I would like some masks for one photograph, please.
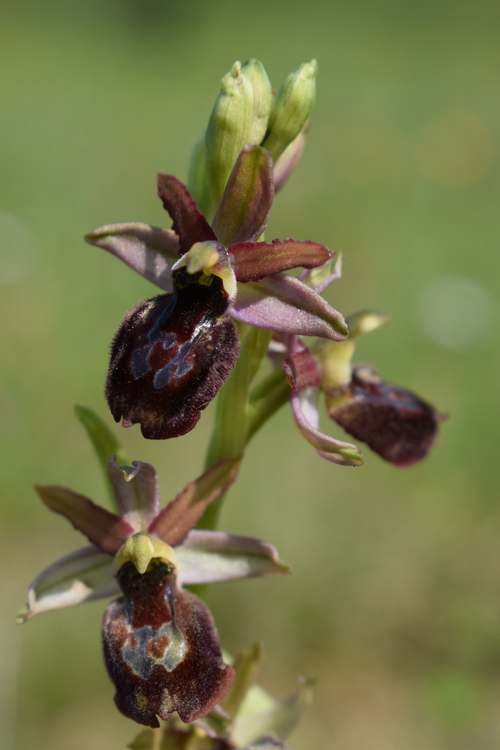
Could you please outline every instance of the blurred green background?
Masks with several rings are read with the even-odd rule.
[[[379,0],[214,2],[153,0],[19,0],[3,7],[0,31],[0,153],[1,419],[2,479],[0,651],[0,746],[6,750],[119,750],[134,737],[136,727],[115,711],[99,648],[103,602],[45,615],[21,628],[12,625],[32,577],[49,563],[83,543],[65,521],[45,511],[31,487],[33,483],[61,483],[105,503],[105,491],[92,450],[72,411],[75,402],[91,406],[112,423],[102,396],[109,342],[124,313],[155,290],[108,255],[83,243],[82,235],[103,223],[135,220],[169,226],[156,195],[155,172],[165,171],[185,179],[191,147],[206,123],[222,77],[236,59],[261,58],[275,87],[304,60],[319,59],[318,94],[305,154],[291,182],[276,202],[267,236],[317,240],[345,253],[344,279],[328,292],[330,301],[346,314],[367,306],[391,315],[393,322],[360,342],[357,361],[373,362],[385,378],[417,391],[450,415],[435,453],[415,469],[397,470],[367,452],[365,467],[351,470],[326,463],[301,440],[287,406],[250,447],[241,478],[223,512],[224,529],[271,540],[294,569],[293,577],[214,585],[210,599],[224,646],[235,652],[260,639],[266,648],[263,684],[279,698],[292,691],[300,674],[317,677],[316,699],[290,741],[295,749],[378,750],[490,749],[500,745],[500,530],[498,437],[499,147],[500,91],[498,30],[500,6],[490,1]],[[156,464],[166,502],[200,471],[214,413],[209,408],[194,433],[172,442],[145,443],[136,428],[120,432],[129,456]]]

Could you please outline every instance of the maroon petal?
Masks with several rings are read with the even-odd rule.
[[[229,251],[234,263],[234,270],[238,282],[245,282],[258,281],[265,277],[300,266],[307,269],[311,269],[323,265],[333,257],[334,253],[329,250],[322,244],[310,241],[281,240],[275,239],[270,244],[262,242],[241,242],[230,246]]]
[[[233,368],[239,354],[239,339],[235,325],[226,314],[227,300],[222,281],[218,276],[203,277],[206,283],[199,283],[202,273],[190,275],[183,268],[174,273],[175,293],[156,297],[141,303],[124,320],[114,339],[105,395],[116,422],[122,418],[125,426],[140,422],[144,438],[163,439],[179,436],[191,431],[199,419],[200,413],[215,396]]]
[[[204,716],[226,695],[234,679],[234,670],[223,662],[214,623],[206,606],[192,594],[177,587],[174,572],[168,563],[155,558],[144,575],[139,574],[131,563],[126,563],[117,574],[125,598],[114,602],[107,609],[103,624],[103,641],[106,666],[116,689],[115,702],[120,711],[126,716],[141,724],[152,727],[159,727],[158,716],[166,721],[175,710],[183,722],[191,722]]]
[[[218,239],[195,202],[185,185],[172,175],[158,174],[158,194],[173,221],[172,229],[179,236],[180,256],[188,251],[195,242],[212,241]]]
[[[273,163],[271,155],[263,148],[246,144],[243,148],[236,162],[218,206],[212,226],[219,240],[226,246],[232,243],[258,239],[266,228],[274,196],[273,171]]]
[[[292,389],[300,389],[307,386],[319,387],[321,384],[321,372],[316,358],[308,347],[302,344],[298,351],[291,353],[283,363],[283,367],[289,384]]]
[[[373,369],[365,366],[353,367],[353,376],[350,384],[340,391],[326,393],[328,414],[349,433],[356,438],[365,442],[384,459],[400,467],[408,467],[423,459],[434,445],[437,435],[438,423],[443,417],[430,405],[411,392],[385,382],[378,375]]]
[[[34,487],[44,503],[49,509],[66,517],[75,528],[80,531],[97,547],[103,552],[112,555],[116,553],[126,540],[134,531],[131,526],[118,516],[93,503],[90,499],[63,487],[55,485]]]
[[[209,504],[222,495],[235,480],[239,470],[241,457],[221,461],[214,465],[195,481],[188,484],[181,493],[160,512],[150,525],[149,531],[159,537],[172,547],[182,544],[191,529],[198,523]]]

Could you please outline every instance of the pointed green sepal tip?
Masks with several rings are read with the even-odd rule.
[[[271,153],[275,162],[291,142],[299,135],[310,115],[315,100],[317,64],[316,59],[310,62],[302,64],[295,73],[290,74],[286,79],[277,94],[269,118],[268,133],[262,145]]]
[[[114,561],[114,573],[116,575],[126,562],[131,562],[139,573],[142,575],[146,572],[150,563],[153,558],[158,558],[166,562],[175,569],[178,568],[179,562],[176,554],[173,548],[155,536],[141,532],[139,532],[127,539],[116,555]]]
[[[349,330],[349,336],[351,339],[371,332],[379,328],[390,320],[389,315],[383,315],[374,311],[364,310],[353,314],[347,317],[346,320]]]
[[[25,606],[17,613],[15,621],[16,624],[23,624],[29,620],[31,615],[30,616],[30,612],[29,607]]]

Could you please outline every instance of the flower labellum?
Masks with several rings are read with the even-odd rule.
[[[229,301],[221,278],[214,274],[207,275],[202,271],[191,275],[183,267],[174,272],[174,292],[149,299],[141,303],[126,316],[113,341],[110,364],[106,386],[106,398],[116,422],[122,418],[125,426],[139,422],[144,438],[163,439],[182,435],[190,431],[200,418],[200,413],[214,397],[232,370],[239,353],[239,339],[235,325],[226,313]]]
[[[115,703],[123,714],[141,724],[152,727],[159,727],[157,716],[166,721],[175,710],[183,722],[191,722],[207,714],[228,691],[234,679],[234,670],[223,662],[215,628],[211,615],[203,603],[191,593],[180,589],[176,580],[176,555],[169,546],[146,534],[135,534],[124,546],[137,539],[131,558],[119,552],[116,559],[119,565],[125,559],[117,573],[117,579],[124,596],[108,605],[103,624],[103,643],[106,666],[116,688]],[[149,555],[154,554],[143,573],[139,571],[145,555]]]
[[[429,404],[421,399],[412,392],[386,382],[369,366],[353,366],[351,383],[332,392],[325,391],[327,409],[330,417],[356,438],[365,442],[384,459],[397,466],[408,467],[420,462],[428,453],[436,441],[438,424],[443,417]]]

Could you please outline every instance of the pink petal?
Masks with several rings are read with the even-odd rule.
[[[112,558],[93,546],[84,548],[62,558],[48,567],[34,579],[29,588],[27,599],[27,607],[19,613],[17,621],[20,625],[38,614],[57,609],[65,608],[96,599],[118,595],[121,591],[112,573]]]

